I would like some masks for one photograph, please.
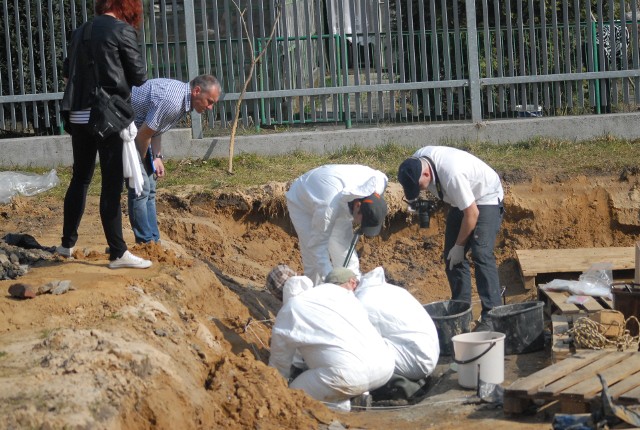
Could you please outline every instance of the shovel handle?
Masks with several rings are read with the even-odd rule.
[[[343,267],[347,268],[350,261],[354,251],[357,243],[361,235],[361,234],[360,230],[359,230],[355,232],[353,237],[349,248],[348,253],[343,264]]]

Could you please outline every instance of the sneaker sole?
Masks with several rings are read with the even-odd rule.
[[[148,265],[144,264],[145,265],[115,265],[109,264],[109,268],[112,269],[126,268],[145,269],[151,267],[152,264],[150,262]]]

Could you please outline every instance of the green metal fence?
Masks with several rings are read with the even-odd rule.
[[[166,77],[186,81],[200,73],[214,73],[222,83],[225,95],[212,113],[187,115],[183,124],[192,127],[197,138],[215,127],[229,127],[252,63],[251,59],[268,46],[242,97],[239,121],[248,128],[311,123],[372,124],[388,122],[417,124],[452,121],[475,122],[532,115],[597,114],[636,110],[640,102],[640,67],[638,41],[638,0],[309,0],[237,0],[143,0],[145,17],[139,38],[150,77]],[[3,16],[0,22],[0,119],[1,129],[43,134],[60,132],[59,102],[64,86],[60,71],[70,32],[91,17],[91,3],[84,0],[0,0]],[[275,25],[274,41],[267,43]]]

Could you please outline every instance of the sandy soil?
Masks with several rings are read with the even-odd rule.
[[[159,219],[164,245],[132,247],[133,252],[154,260],[150,270],[108,269],[96,198],[89,199],[74,260],[49,257],[32,266],[23,278],[0,281],[0,388],[0,428],[62,428],[123,429],[156,428],[332,428],[459,428],[471,425],[482,429],[549,428],[549,415],[504,416],[501,409],[474,401],[473,392],[459,388],[447,358],[443,358],[432,380],[433,388],[419,405],[338,415],[300,392],[289,390],[281,377],[268,365],[270,327],[279,305],[264,288],[264,277],[275,264],[284,263],[302,270],[295,235],[287,215],[283,195],[287,184],[272,183],[249,190],[188,191],[159,189]],[[549,176],[520,179],[505,174],[507,213],[497,248],[500,274],[508,304],[535,298],[535,292],[524,290],[516,268],[515,249],[632,246],[640,234],[640,180],[636,177],[561,178]],[[358,248],[364,272],[382,264],[390,281],[409,289],[423,304],[450,298],[441,258],[444,209],[437,211],[429,229],[420,229],[403,208],[400,188],[394,183],[387,193],[391,211],[381,237],[360,240]],[[7,233],[29,233],[45,246],[59,244],[63,202],[41,196],[34,198],[19,197],[0,208],[0,237]],[[61,295],[43,294],[29,300],[11,299],[7,287],[17,282],[38,286],[57,280],[70,280],[76,289]],[[543,351],[525,356],[507,356],[505,362],[507,383],[548,365],[548,353]],[[125,217],[125,239],[133,244],[133,237]]]

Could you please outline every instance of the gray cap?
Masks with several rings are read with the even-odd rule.
[[[333,269],[326,277],[324,281],[326,283],[330,283],[338,285],[341,285],[347,282],[353,278],[357,278],[357,275],[351,270],[347,268],[339,267]]]

